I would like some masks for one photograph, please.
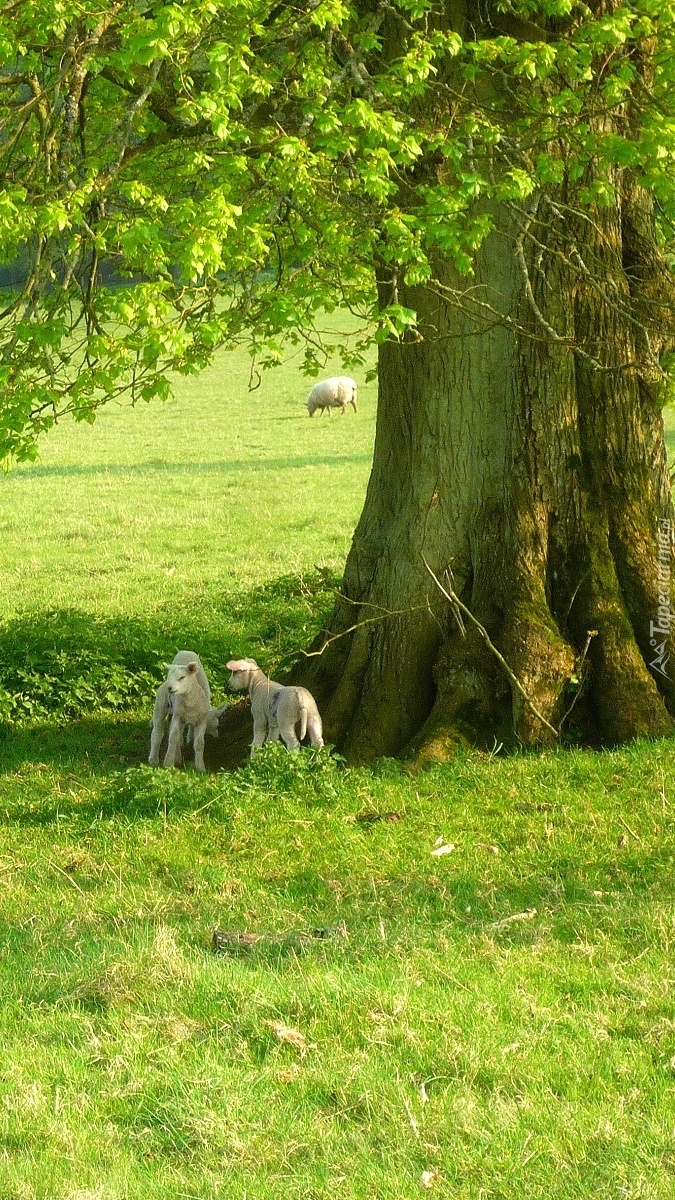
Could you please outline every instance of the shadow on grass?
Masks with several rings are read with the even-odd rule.
[[[108,718],[96,717],[78,719],[68,724],[40,722],[25,728],[0,723],[0,774],[11,773],[28,764],[75,772],[79,775],[95,774],[136,764],[148,756],[149,744],[149,721],[137,716],[127,717],[120,716]]]
[[[147,768],[140,780],[137,768],[146,766],[149,747],[149,729],[145,720],[107,720],[93,718],[74,722],[70,729],[56,730],[45,724],[26,730],[0,731],[0,754],[3,774],[9,775],[28,766],[32,769],[29,778],[18,778],[16,786],[0,790],[0,820],[24,826],[46,826],[58,821],[87,825],[96,820],[122,817],[131,820],[175,813],[188,813],[212,804],[219,787],[215,764],[209,761],[208,748],[205,755],[208,768],[207,775],[194,771],[191,747],[186,747],[184,769]],[[56,769],[60,779],[55,787],[51,769]]]
[[[254,655],[268,669],[311,642],[332,602],[337,582],[324,571],[283,577],[263,586],[238,593],[205,595],[196,610],[159,609],[148,617],[130,616],[103,617],[75,609],[24,613],[0,624],[0,774],[32,761],[95,773],[143,762],[147,759],[154,694],[165,675],[164,662],[171,661],[179,648],[198,652],[208,673],[215,705],[228,696],[226,661],[234,655]],[[208,737],[205,756],[208,769],[233,768],[245,760],[251,736],[248,706],[235,705],[226,714],[218,744]]]
[[[56,726],[44,721],[23,729],[0,722],[0,776],[10,774],[27,766],[54,768],[62,772],[71,772],[79,778],[101,775],[146,763],[150,744],[150,727],[148,719],[135,717],[125,718],[121,715],[107,720],[101,717],[84,718]],[[220,770],[232,770],[247,763],[251,738],[251,718],[248,703],[235,705],[227,714],[227,722],[218,739],[207,737],[205,745],[205,761],[207,772],[212,774]],[[47,823],[64,810],[62,799],[53,804],[42,798],[39,807]],[[185,746],[183,770],[193,771],[193,756],[191,746]],[[14,820],[0,796],[0,812]],[[159,755],[161,760],[166,750],[166,735]]]
[[[64,465],[39,465],[19,468],[13,475],[12,479],[65,478],[104,475],[130,475],[139,476],[157,472],[174,475],[233,474],[250,472],[300,469],[311,466],[339,466],[345,464],[352,465],[371,462],[370,454],[343,454],[337,451],[331,454],[294,457],[196,462],[167,462],[163,460],[148,460],[142,463],[106,463],[82,465],[78,464]]]

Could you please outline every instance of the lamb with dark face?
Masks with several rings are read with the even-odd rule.
[[[153,715],[150,753],[148,762],[152,765],[159,765],[159,752],[167,719],[170,715],[169,742],[163,766],[178,766],[182,760],[182,746],[184,730],[191,732],[194,748],[195,769],[205,771],[203,752],[206,731],[215,736],[217,732],[217,712],[210,707],[210,687],[198,655],[189,651],[179,651],[168,668],[167,678],[157,691]]]
[[[227,666],[231,673],[229,684],[230,690],[237,692],[247,691],[250,696],[254,730],[251,756],[266,742],[277,741],[280,736],[288,750],[300,750],[300,743],[308,732],[311,746],[318,748],[323,746],[321,718],[316,703],[308,690],[301,687],[287,687],[269,679],[252,658],[228,661]]]

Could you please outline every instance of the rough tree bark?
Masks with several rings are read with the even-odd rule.
[[[515,739],[527,746],[553,737],[523,701],[474,627],[463,636],[427,571],[424,559],[440,579],[450,568],[456,591],[488,631],[540,713],[556,728],[570,702],[569,683],[590,630],[598,631],[590,644],[587,683],[573,716],[578,734],[603,745],[671,730],[672,680],[651,670],[650,622],[658,620],[658,522],[672,516],[662,419],[656,390],[645,367],[645,337],[639,321],[639,293],[654,289],[660,267],[650,260],[651,235],[647,211],[630,192],[613,208],[598,210],[594,226],[580,231],[599,286],[551,258],[532,290],[533,305],[523,298],[526,265],[514,239],[494,234],[480,251],[473,283],[476,295],[529,328],[525,335],[508,322],[483,329],[437,293],[420,289],[402,299],[419,313],[422,342],[385,345],[380,349],[378,418],[373,468],[363,512],[346,566],[342,596],[299,675],[317,695],[325,717],[326,736],[354,763],[386,755],[412,755],[421,763],[445,758],[463,740],[484,744]],[[543,199],[538,210],[538,238],[569,247],[570,234],[558,205],[546,213]],[[446,267],[440,282],[456,289],[458,281]]]
[[[526,299],[516,237],[493,234],[478,253],[473,294],[518,322],[473,319],[435,290],[417,289],[401,299],[418,311],[422,341],[385,344],[380,347],[378,414],[373,467],[363,511],[346,565],[342,591],[326,628],[292,676],[314,691],[325,721],[325,738],[356,764],[387,755],[413,757],[420,765],[447,758],[463,742],[489,746],[496,740],[527,745],[555,740],[522,699],[475,628],[467,623],[465,637],[425,567],[424,559],[441,580],[450,568],[456,591],[487,630],[540,713],[556,728],[570,702],[570,678],[591,629],[587,682],[573,712],[576,734],[594,744],[611,744],[672,729],[673,681],[651,670],[650,622],[658,620],[658,522],[673,516],[658,390],[649,379],[639,308],[660,285],[647,208],[629,191],[614,208],[597,210],[593,246],[585,229],[586,256],[605,283],[588,282],[552,255],[533,289],[534,308]],[[539,202],[537,237],[569,250],[570,228],[560,229],[563,210]],[[461,283],[447,266],[438,274],[448,290]],[[554,341],[542,320],[564,341]]]
[[[420,764],[446,759],[462,742],[535,744],[556,739],[525,703],[473,625],[463,632],[429,575],[424,560],[442,581],[450,570],[456,592],[487,631],[539,712],[557,729],[571,702],[571,681],[591,631],[584,686],[572,713],[576,735],[596,745],[670,732],[675,702],[674,682],[649,666],[656,656],[649,624],[659,619],[659,522],[670,521],[673,513],[655,366],[666,340],[645,333],[662,290],[673,286],[658,254],[649,202],[626,173],[617,180],[617,202],[583,215],[563,189],[531,198],[526,213],[499,212],[498,230],[481,246],[470,281],[459,279],[447,263],[438,263],[435,288],[399,289],[398,301],[418,311],[420,339],[380,346],[378,413],[373,467],[364,507],[347,561],[342,590],[331,619],[292,677],[313,690],[325,720],[325,738],[355,764],[386,755],[411,757]],[[468,285],[473,290],[462,309],[452,297]]]

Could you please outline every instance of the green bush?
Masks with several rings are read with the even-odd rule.
[[[148,639],[147,631],[129,623],[104,621],[74,610],[36,614],[0,623],[0,720],[17,722],[52,716],[64,720],[94,712],[109,713],[132,709],[152,695],[162,678],[161,651],[155,639]]]
[[[345,793],[344,769],[344,759],[333,752],[331,747],[325,747],[319,750],[312,748],[303,748],[299,753],[289,753],[280,741],[266,744],[247,765],[232,775],[229,786],[230,792],[241,796],[254,794],[302,796],[305,800],[336,800]]]
[[[80,609],[23,613],[0,623],[0,721],[19,723],[52,717],[63,721],[94,714],[111,714],[151,706],[153,695],[164,676],[163,662],[172,660],[178,649],[197,649],[207,670],[214,694],[225,691],[228,677],[224,662],[235,653],[257,656],[268,670],[277,664],[286,671],[294,657],[294,648],[306,645],[315,634],[321,615],[330,605],[337,582],[325,569],[305,575],[285,575],[238,595],[218,594],[202,604],[199,613],[175,607],[150,618],[97,616]]]

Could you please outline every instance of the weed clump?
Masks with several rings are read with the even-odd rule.
[[[345,760],[329,747],[303,749],[297,753],[289,753],[281,742],[266,744],[247,765],[232,774],[229,789],[234,794],[244,796],[254,794],[301,797],[329,803],[341,799],[349,785],[345,783]]]
[[[32,614],[29,620],[22,617],[0,623],[0,720],[22,723],[51,717],[64,722],[94,712],[109,714],[129,710],[149,701],[162,678],[161,650],[143,629],[125,628],[124,623],[100,620],[74,610]]]
[[[164,661],[171,661],[179,648],[198,650],[215,695],[226,691],[228,673],[224,665],[235,644],[269,666],[270,646],[274,646],[272,663],[285,671],[297,655],[296,648],[311,640],[330,607],[338,581],[325,569],[281,576],[253,589],[219,594],[203,604],[198,623],[191,606],[173,605],[170,612],[162,610],[150,616],[98,615],[79,608],[24,612],[0,621],[0,721],[17,725],[50,719],[63,722],[91,715],[109,715],[137,710],[141,705],[151,712],[154,695],[165,674]]]

